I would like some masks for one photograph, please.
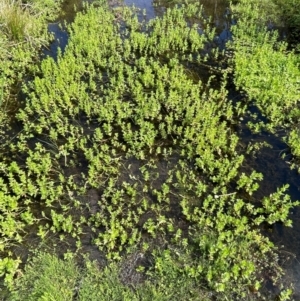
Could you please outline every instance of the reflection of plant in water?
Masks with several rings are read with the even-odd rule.
[[[269,265],[268,256],[272,255],[273,246],[255,227],[263,222],[271,223],[280,220],[289,224],[288,211],[293,206],[283,187],[271,196],[266,196],[258,208],[249,202],[250,196],[257,189],[261,175],[253,171],[248,175],[239,172],[245,156],[238,153],[238,138],[228,126],[244,111],[240,107],[238,112],[227,98],[227,76],[225,71],[219,91],[188,78],[184,65],[189,62],[199,66],[207,57],[201,52],[215,33],[207,27],[204,34],[199,35],[199,26],[204,23],[201,6],[193,5],[167,10],[163,17],[141,23],[129,8],[119,11],[123,23],[116,22],[114,14],[103,4],[98,7],[87,6],[85,12],[78,14],[74,23],[69,26],[70,39],[64,54],[59,54],[57,62],[50,58],[43,60],[35,78],[25,87],[28,98],[24,107],[18,111],[17,117],[23,124],[23,131],[19,134],[17,142],[11,145],[11,150],[18,150],[20,158],[13,163],[6,159],[1,170],[3,191],[13,197],[11,201],[17,213],[26,205],[29,209],[23,220],[30,222],[39,218],[48,222],[39,224],[39,235],[45,238],[48,232],[59,233],[62,240],[68,233],[80,240],[82,226],[89,226],[94,234],[94,243],[111,259],[120,259],[123,253],[137,246],[142,246],[143,252],[152,250],[151,241],[180,251],[182,255],[173,275],[185,274],[190,281],[200,281],[217,292],[245,296],[249,285],[260,286],[260,276],[265,269],[272,269],[275,276],[280,273],[279,267]],[[97,189],[99,195],[97,210],[91,210],[87,218],[80,218],[73,212],[81,207],[83,215],[87,206],[85,196],[90,188]],[[167,251],[159,251],[155,256],[155,269],[158,274],[166,277],[163,262],[172,263],[177,254]],[[38,200],[45,208],[41,216],[34,216],[29,206]],[[202,21],[188,27],[186,19],[196,15]],[[82,161],[86,162],[80,177],[75,182],[76,169]],[[12,238],[18,238],[19,233],[16,228]]]

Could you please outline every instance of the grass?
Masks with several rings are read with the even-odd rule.
[[[43,2],[34,0],[30,1],[12,0],[0,0],[0,19],[1,27],[0,31],[5,34],[8,40],[15,43],[26,42],[40,45],[41,43],[45,44],[47,41],[42,33],[43,29],[43,22],[50,20],[55,18],[59,12],[59,6],[62,2],[49,0]]]
[[[34,27],[36,26],[36,20],[35,22],[36,16],[30,15],[30,6],[24,4],[20,1],[12,0],[0,0],[0,21],[2,25],[1,31],[5,33],[9,40],[17,42],[20,42],[32,35],[32,32],[36,30]]]
[[[97,261],[92,261],[85,259],[81,268],[79,268],[74,259],[61,260],[54,256],[46,253],[38,253],[26,266],[23,274],[16,279],[13,293],[8,296],[10,301],[34,301],[38,300],[57,301],[96,301],[101,300],[106,301],[136,301],[140,300],[147,301],[167,301],[171,300],[180,301],[185,300],[196,301],[206,301],[211,293],[197,287],[197,283],[175,269],[174,268],[174,262],[164,261],[160,267],[160,272],[165,277],[159,277],[153,272],[147,276],[148,279],[134,286],[128,286],[128,279],[125,279],[125,284],[121,279],[122,269],[121,264],[111,263],[104,267],[100,267]],[[122,265],[129,265],[125,261]],[[139,268],[137,266],[131,268]]]
[[[32,260],[26,267],[24,276],[21,276],[16,283],[15,291],[10,298],[11,301],[23,300],[30,301],[44,300],[51,301],[71,301],[75,291],[75,287],[77,284],[77,279],[79,276],[79,270],[71,259],[63,261],[54,256],[49,254],[41,253]]]

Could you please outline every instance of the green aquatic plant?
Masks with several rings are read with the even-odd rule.
[[[264,121],[248,123],[255,133],[264,128],[275,133],[278,128],[284,128],[288,131],[283,140],[290,146],[292,154],[296,157],[291,166],[299,169],[297,159],[299,152],[299,138],[298,131],[300,74],[299,70],[299,56],[293,51],[288,50],[288,44],[284,41],[279,41],[279,36],[277,32],[273,30],[268,30],[264,23],[258,23],[257,19],[261,15],[259,10],[255,8],[255,2],[251,1],[242,1],[241,4],[233,8],[237,13],[239,20],[236,26],[232,27],[235,38],[232,44],[235,53],[232,61],[234,72],[234,81],[237,87],[247,93],[248,103],[253,102],[267,119]],[[238,10],[243,6],[243,11]]]
[[[152,252],[154,243],[159,251],[154,256],[157,275],[166,280],[169,272],[176,282],[182,275],[194,290],[195,281],[214,291],[219,296],[247,296],[250,286],[260,287],[264,271],[271,270],[275,281],[280,272],[272,243],[261,234],[257,226],[264,222],[271,223],[281,221],[289,225],[288,212],[294,205],[286,193],[285,186],[253,204],[251,197],[258,188],[262,175],[251,169],[246,173],[240,171],[246,156],[240,153],[238,136],[231,127],[245,111],[243,104],[235,107],[228,97],[228,70],[224,70],[218,86],[213,89],[210,78],[207,83],[198,79],[202,76],[192,77],[187,67],[190,63],[197,71],[209,59],[204,49],[213,40],[214,32],[207,24],[201,5],[195,4],[167,9],[165,14],[148,22],[139,20],[136,14],[128,7],[118,8],[118,18],[107,5],[86,5],[83,11],[78,13],[74,22],[67,27],[70,37],[64,52],[59,51],[57,61],[50,57],[43,59],[34,76],[23,88],[26,98],[24,106],[18,109],[16,116],[23,128],[6,148],[15,155],[3,157],[1,168],[3,199],[7,201],[1,208],[14,216],[13,232],[3,227],[3,240],[22,241],[22,234],[34,221],[36,234],[44,241],[51,235],[57,235],[63,241],[74,237],[80,253],[84,231],[89,231],[93,242],[110,260],[120,260],[134,248],[141,247],[144,252]],[[170,295],[174,295],[172,288],[164,284]],[[88,196],[92,190],[96,195],[92,198]],[[270,265],[269,257],[275,260]]]
[[[0,70],[1,77],[0,82],[0,129],[1,145],[0,149],[1,157],[0,170],[1,202],[0,209],[1,213],[0,230],[1,274],[7,287],[11,287],[13,278],[16,273],[21,260],[9,250],[13,246],[17,243],[22,243],[27,228],[33,225],[38,220],[30,206],[38,195],[43,186],[47,186],[46,190],[50,188],[48,181],[41,182],[41,171],[37,178],[29,176],[35,173],[24,169],[25,160],[21,164],[17,154],[28,150],[28,145],[22,145],[15,140],[18,135],[12,128],[11,123],[15,117],[15,113],[20,104],[20,89],[26,75],[29,76],[32,71],[42,45],[46,45],[50,39],[46,20],[55,9],[59,6],[59,2],[52,1],[52,9],[46,10],[34,8],[32,3],[18,1],[2,0],[0,4],[0,57],[1,61]],[[7,150],[11,147],[11,151]]]

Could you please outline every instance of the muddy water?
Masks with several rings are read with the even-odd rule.
[[[258,192],[256,193],[255,198],[260,199],[265,195],[276,191],[276,188],[286,184],[290,185],[289,192],[293,200],[300,199],[300,194],[299,190],[300,178],[296,172],[290,170],[288,162],[288,156],[286,160],[281,159],[281,155],[287,150],[287,146],[281,142],[280,138],[264,133],[260,135],[252,135],[245,125],[240,125],[239,132],[241,139],[241,143],[245,145],[251,141],[265,141],[270,144],[273,148],[264,148],[258,153],[256,157],[247,158],[244,169],[253,168],[258,171],[263,173],[264,179]],[[287,272],[286,281],[295,283],[295,293],[300,299],[300,207],[290,213],[294,223],[294,228],[285,228],[280,223],[265,229],[265,233],[273,240],[278,247],[282,263]],[[207,16],[211,18],[211,24],[217,28],[217,35],[215,39],[217,44],[224,48],[226,41],[231,40],[229,13],[227,0],[202,0],[203,5]],[[55,40],[44,52],[43,56],[51,56],[56,59],[58,46],[63,51],[67,44],[68,39],[68,35],[63,26],[63,22],[72,22],[76,14],[76,10],[80,10],[82,6],[81,0],[69,0],[64,3],[63,13],[57,22],[49,24],[49,31],[53,33]],[[139,8],[146,9],[148,18],[152,18],[163,13],[167,7],[173,6],[182,2],[178,0],[155,0],[152,2],[148,0],[124,0],[124,5],[134,5]],[[88,236],[83,249],[97,259],[102,256],[90,243],[90,239]],[[90,203],[93,204],[98,197],[93,190],[89,192]]]

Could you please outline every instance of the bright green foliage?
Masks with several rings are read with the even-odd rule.
[[[59,3],[56,1],[48,0],[50,5],[47,10],[38,3],[39,9],[35,4],[31,3],[24,4],[20,1],[6,0],[0,0],[0,7],[0,86],[0,152],[1,156],[0,169],[0,250],[1,254],[0,265],[1,276],[5,275],[4,283],[10,287],[13,276],[21,260],[5,257],[8,248],[16,242],[20,243],[26,227],[33,224],[36,219],[31,210],[28,204],[32,203],[32,198],[36,197],[43,185],[35,182],[36,179],[29,177],[33,174],[25,170],[19,160],[15,161],[11,152],[6,152],[10,145],[14,154],[19,151],[16,145],[10,123],[14,118],[15,112],[19,105],[17,100],[25,74],[29,75],[29,73],[32,69],[41,46],[46,44],[49,40],[49,36],[47,32],[47,27],[46,18],[52,16],[57,8]],[[49,184],[49,178],[46,182],[44,177],[44,186]],[[40,173],[39,181],[43,181]]]
[[[148,279],[146,282],[136,285],[134,290],[120,280],[120,275],[122,272],[121,264],[111,263],[105,268],[100,268],[97,263],[86,260],[84,268],[79,271],[73,259],[64,260],[60,260],[54,256],[42,253],[33,259],[26,267],[23,275],[14,281],[16,285],[12,293],[9,297],[11,301],[49,300],[65,300],[92,301],[105,300],[114,301],[120,300],[129,301],[141,300],[150,301],[166,301],[173,300],[177,301],[186,300],[203,301],[208,300],[209,293],[199,287],[195,280],[184,274],[175,263],[173,258],[167,255],[167,251],[161,263],[157,263],[155,269],[158,272],[149,272]]]
[[[267,120],[263,122],[257,122],[250,125],[254,131],[260,131],[262,127],[274,132],[278,127],[284,127],[288,129],[288,133],[285,140],[291,148],[293,154],[298,157],[300,153],[299,146],[299,118],[300,114],[299,107],[300,71],[299,60],[299,56],[292,51],[288,51],[286,42],[278,42],[278,35],[276,32],[267,30],[265,24],[259,21],[261,16],[260,11],[256,7],[254,1],[242,1],[236,10],[239,17],[237,25],[233,27],[234,39],[232,44],[234,51],[233,64],[235,85],[240,89],[245,91],[249,100],[253,102],[260,110]],[[241,13],[239,7],[244,7]],[[291,166],[299,168],[297,164]]]
[[[239,172],[245,157],[238,152],[239,139],[230,126],[244,110],[234,107],[227,97],[227,71],[223,74],[219,87],[214,89],[210,85],[194,79],[202,76],[196,72],[209,57],[203,50],[215,34],[206,23],[201,6],[196,4],[167,10],[163,17],[142,23],[129,8],[118,9],[118,17],[106,5],[86,6],[84,12],[78,13],[75,22],[68,27],[70,38],[64,53],[59,53],[57,61],[47,58],[43,60],[34,78],[24,89],[27,97],[24,107],[18,110],[17,117],[23,127],[16,140],[10,144],[10,150],[19,154],[13,158],[5,157],[1,163],[1,184],[4,200],[9,193],[8,204],[3,203],[2,208],[16,216],[12,234],[3,230],[2,240],[11,238],[17,241],[21,229],[25,229],[25,223],[38,222],[38,234],[43,240],[49,232],[76,237],[79,246],[83,226],[93,232],[94,242],[110,259],[119,259],[133,247],[142,246],[143,250],[151,249],[150,245],[158,241],[172,250],[181,250],[182,258],[177,258],[174,252],[163,251],[155,255],[155,272],[167,283],[168,278],[178,286],[198,282],[223,295],[243,297],[247,295],[249,286],[259,287],[264,270],[271,269],[275,278],[280,275],[272,245],[260,232],[257,226],[264,222],[282,221],[289,225],[288,212],[295,205],[285,193],[286,186],[252,205],[250,196],[258,189],[262,175],[251,169],[248,174]],[[174,287],[162,284],[169,297],[156,300],[175,300]],[[110,286],[108,281],[95,295],[102,290],[112,299],[119,293],[118,289],[107,294]],[[91,190],[98,191],[97,199],[90,205],[88,195]],[[125,300],[131,293],[129,289],[122,288]],[[33,209],[37,203],[43,210],[39,212]],[[193,66],[193,72],[187,70],[187,66]],[[179,264],[171,269],[176,260]],[[267,260],[271,256],[275,263]],[[293,98],[287,105],[292,106]],[[27,210],[21,215],[23,208]]]
[[[14,285],[14,276],[17,271],[18,271],[19,265],[21,262],[20,258],[19,260],[18,258],[17,260],[7,257],[0,261],[0,277],[4,277],[4,285],[11,290],[13,289]]]
[[[275,127],[289,122],[291,118],[298,116],[297,104],[299,100],[298,93],[300,85],[300,78],[299,63],[297,57],[292,53],[287,53],[287,45],[283,42],[277,42],[278,37],[276,33],[268,31],[266,28],[262,28],[258,21],[260,15],[260,11],[254,9],[252,2],[246,1],[241,4],[245,11],[240,17],[237,25],[232,28],[235,36],[233,45],[235,50],[234,61],[234,67],[235,83],[238,88],[246,91],[249,99],[254,101],[265,115],[270,119],[270,127]]]

